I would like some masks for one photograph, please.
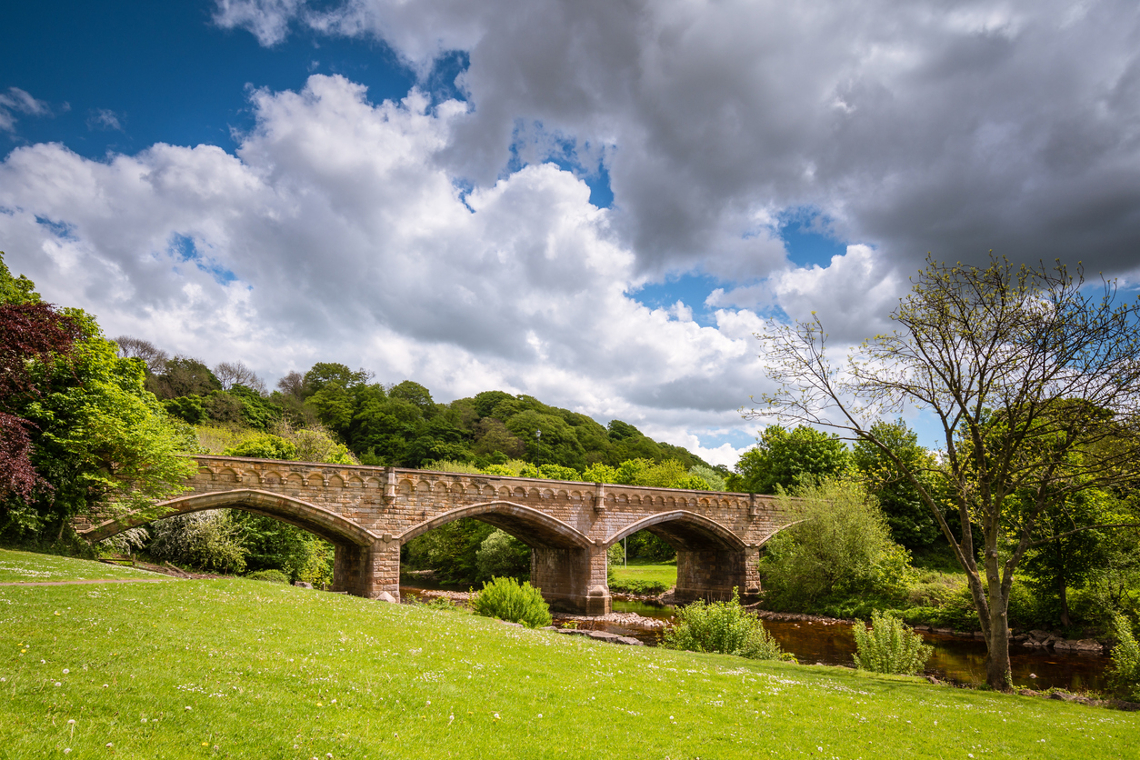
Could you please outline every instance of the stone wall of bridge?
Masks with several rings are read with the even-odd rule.
[[[399,468],[331,465],[200,455],[198,474],[189,480],[187,493],[160,506],[163,516],[227,506],[272,516],[316,533],[337,546],[333,588],[372,598],[386,591],[399,598],[399,547],[412,538],[461,517],[475,517],[504,530],[532,547],[532,582],[554,604],[597,615],[610,611],[610,598],[606,583],[606,548],[642,528],[655,533],[678,549],[678,601],[728,598],[734,586],[746,597],[759,591],[757,565],[761,545],[787,523],[771,497],[753,495],[434,472]],[[81,533],[95,541],[156,518],[151,512],[91,526]]]

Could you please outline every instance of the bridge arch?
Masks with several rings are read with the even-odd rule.
[[[231,508],[269,516],[304,529],[338,546],[371,547],[378,537],[346,518],[329,510],[295,498],[253,489],[238,489],[229,491],[190,495],[163,502],[145,514],[136,513],[102,523],[80,534],[93,544],[130,528],[182,514],[214,509]],[[155,512],[164,508],[165,512]]]
[[[501,529],[532,548],[583,549],[594,545],[593,541],[573,527],[540,511],[517,503],[501,500],[493,500],[451,510],[410,528],[398,537],[401,545],[422,534],[456,520],[464,518],[475,518]]]
[[[686,510],[674,510],[650,515],[624,528],[606,539],[604,544],[607,548],[626,537],[642,530],[649,530],[679,550],[694,551],[711,548],[727,551],[740,552],[746,550],[746,544],[733,532],[719,523],[702,515]]]

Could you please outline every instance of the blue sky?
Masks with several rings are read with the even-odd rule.
[[[415,378],[445,400],[492,388],[527,394],[607,420],[623,418],[651,434],[730,465],[764,421],[742,420],[739,410],[770,387],[753,333],[768,319],[803,319],[817,312],[840,346],[879,332],[929,250],[942,259],[981,261],[989,249],[1025,262],[1074,256],[1134,291],[1140,270],[1140,154],[1133,128],[1140,119],[1140,22],[1129,2],[987,1],[966,4],[823,1],[814,13],[776,0],[601,5],[567,0],[485,0],[479,3],[378,0],[196,0],[189,2],[52,2],[5,5],[0,16],[0,245],[11,268],[31,276],[50,299],[92,311],[110,335],[131,334],[209,362],[243,360],[269,381],[322,360],[369,367],[386,383]]]

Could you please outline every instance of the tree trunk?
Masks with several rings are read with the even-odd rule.
[[[1007,599],[991,599],[990,608],[990,623],[987,642],[986,675],[987,684],[995,690],[1006,692],[1012,688],[1009,652],[1009,631],[1007,617]]]
[[[1064,628],[1068,628],[1072,627],[1072,623],[1067,598],[1067,584],[1064,574],[1058,575],[1058,592],[1060,603],[1060,622]]]

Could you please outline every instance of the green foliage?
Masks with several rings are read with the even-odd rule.
[[[579,481],[583,478],[580,472],[572,468],[554,464],[543,464],[538,466],[538,471],[537,476],[544,479],[572,481]]]
[[[179,356],[166,362],[165,371],[153,379],[152,389],[159,398],[166,399],[190,395],[205,396],[214,391],[222,390],[221,384],[210,369],[202,361],[189,357]]]
[[[1069,627],[1072,623],[1069,606],[1069,590],[1084,588],[1109,562],[1114,545],[1109,530],[1087,530],[1069,533],[1077,525],[1126,523],[1131,521],[1114,494],[1097,488],[1079,492],[1061,504],[1052,505],[1043,511],[1038,523],[1036,533],[1041,539],[1052,538],[1049,542],[1027,551],[1022,562],[1022,572],[1027,576],[1036,594],[1047,608],[1045,625]]]
[[[270,569],[279,570],[292,580],[301,580],[317,585],[331,579],[333,549],[332,545],[305,530],[268,516],[233,509],[230,513],[230,519],[236,527],[243,551],[246,567],[252,571]]]
[[[704,482],[705,486],[694,490],[728,491],[726,474],[721,472],[714,468],[704,465],[698,464],[689,467],[689,473]]]
[[[263,433],[249,438],[234,446],[224,449],[222,453],[225,456],[245,457],[278,460],[297,460],[298,450],[297,445],[279,436]]]
[[[594,463],[585,470],[582,475],[582,480],[586,482],[601,483],[618,483],[618,468],[602,463]]]
[[[195,472],[193,463],[177,455],[197,448],[184,427],[174,424],[151,393],[145,391],[145,370],[142,361],[118,358],[116,344],[103,338],[95,322],[82,312],[70,310],[66,313],[83,325],[84,338],[75,344],[69,359],[33,367],[37,387],[50,387],[51,391],[29,401],[17,414],[35,424],[33,464],[53,488],[30,503],[12,503],[0,530],[30,534],[50,529],[63,533],[74,517],[98,509],[101,514],[114,515],[145,509],[184,490],[183,480]]]
[[[648,530],[643,530],[630,535],[626,540],[628,554],[629,558],[661,562],[674,559],[676,555],[676,549],[664,540]]]
[[[402,563],[410,569],[432,569],[442,583],[464,584],[479,582],[478,554],[483,542],[495,529],[486,523],[474,519],[466,518],[448,523],[410,540],[402,549]]]
[[[904,596],[910,571],[908,552],[892,542],[885,520],[874,501],[857,482],[833,479],[800,487],[798,500],[783,494],[778,497],[781,508],[801,521],[771,538],[760,566],[765,590],[765,601],[773,609],[806,609],[838,598],[873,595],[896,599]]]
[[[177,565],[194,567],[203,570],[230,573],[241,573],[245,568],[245,552],[241,540],[241,531],[228,511],[214,510],[175,516],[156,521],[151,527],[152,540],[147,550],[152,557],[160,561],[167,561]]]
[[[844,443],[835,436],[801,425],[790,432],[780,425],[771,425],[762,432],[755,447],[744,454],[738,462],[728,484],[731,490],[754,493],[775,494],[779,489],[792,490],[815,479],[841,475],[846,471],[850,457]]]
[[[784,654],[776,641],[765,629],[758,616],[742,608],[737,591],[734,587],[732,600],[708,603],[701,600],[680,609],[677,616],[678,624],[665,631],[661,644],[664,648],[703,652],[715,652],[762,660],[779,660],[784,658]]]
[[[530,628],[536,628],[550,625],[552,621],[548,605],[542,597],[540,591],[526,582],[521,584],[514,578],[497,577],[484,584],[483,589],[472,598],[471,603],[472,608],[478,615],[497,618],[509,622],[516,622]]]
[[[476,566],[479,576],[484,579],[499,577],[510,577],[522,580],[528,579],[530,574],[531,552],[530,547],[501,530],[496,529],[483,540],[476,555]]]
[[[210,417],[209,413],[203,402],[202,396],[185,396],[162,400],[162,406],[170,415],[192,425],[196,425],[206,422]]]
[[[877,673],[911,675],[920,672],[933,652],[933,648],[924,644],[921,636],[911,630],[897,617],[887,612],[875,611],[872,616],[872,627],[868,630],[861,622],[852,627],[857,649],[854,659],[857,668]]]
[[[245,576],[247,579],[254,580],[265,581],[274,583],[285,584],[289,584],[289,578],[279,570],[273,569],[253,571]]]
[[[456,462],[448,460],[441,460],[427,463],[426,469],[438,472],[442,472],[464,474],[510,474],[508,473],[490,473],[470,463],[464,462]]]
[[[1140,646],[1134,637],[1130,623],[1123,615],[1116,614],[1113,619],[1113,629],[1117,643],[1111,654],[1112,664],[1108,672],[1110,686],[1117,695],[1124,699],[1140,703]]]
[[[4,253],[0,250],[0,304],[6,304],[17,305],[42,303],[41,298],[35,290],[34,283],[23,275],[14,278],[3,260]]]
[[[865,439],[858,440],[853,447],[851,459],[852,464],[863,480],[868,492],[875,496],[890,528],[893,539],[911,551],[927,551],[944,543],[944,539],[935,519],[916,488],[905,475],[906,471],[919,474],[928,488],[934,488],[933,479],[923,473],[934,466],[933,458],[918,442],[916,433],[908,429],[902,419],[892,422],[880,421],[871,426],[870,432],[902,462],[901,466],[878,446]]]
[[[319,429],[302,429],[287,433],[286,437],[297,446],[297,461],[353,465],[359,463],[345,445],[335,441],[327,432]]]

